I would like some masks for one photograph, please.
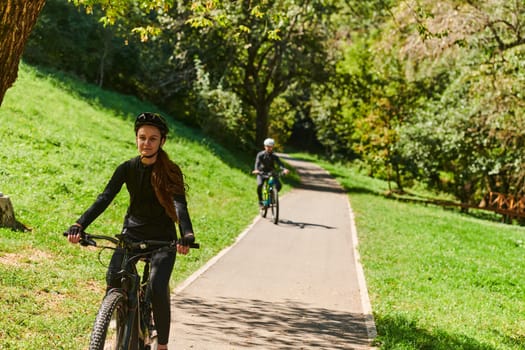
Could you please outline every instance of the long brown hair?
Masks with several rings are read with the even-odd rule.
[[[160,203],[164,208],[169,217],[178,223],[179,222],[174,203],[174,195],[185,195],[187,187],[184,183],[183,175],[179,166],[171,160],[166,152],[161,148],[159,148],[156,161],[154,164],[152,171],[151,182],[157,197]]]

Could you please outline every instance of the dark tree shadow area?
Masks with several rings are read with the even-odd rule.
[[[453,334],[449,333],[445,330],[435,330],[431,331],[418,327],[415,322],[399,316],[393,317],[382,317],[375,314],[375,320],[378,336],[375,341],[375,345],[380,347],[380,349],[403,349],[434,350],[496,350],[493,346],[480,343],[478,340],[459,334]]]
[[[37,76],[44,78],[53,78],[56,84],[66,91],[94,107],[109,110],[119,118],[130,121],[130,131],[133,122],[138,114],[146,110],[154,112],[158,112],[167,117],[170,127],[174,129],[170,134],[169,138],[173,140],[180,139],[201,144],[222,160],[232,168],[238,169],[246,173],[250,173],[255,158],[255,154],[250,154],[243,150],[238,150],[233,147],[229,149],[212,141],[201,132],[198,128],[185,124],[181,121],[173,118],[167,113],[153,104],[131,95],[126,95],[113,91],[101,88],[93,84],[82,81],[69,74],[50,68],[39,66],[32,66],[36,71]]]
[[[294,184],[294,186],[302,189],[316,191],[324,192],[345,193],[345,191],[332,176],[321,168],[315,167],[311,167],[307,161],[300,161],[293,164],[293,168],[300,176],[300,183]],[[280,158],[285,161],[288,160],[297,160],[286,155],[280,154]]]
[[[206,339],[212,343],[221,344],[229,344],[232,349],[246,348],[285,349],[352,349],[369,345],[362,340],[366,338],[365,315],[313,307],[296,301],[274,302],[260,300],[223,297],[202,299],[198,298],[186,298],[183,294],[176,297],[173,301],[173,310],[184,310],[190,317],[182,321],[184,328],[188,330],[187,336],[199,339]]]

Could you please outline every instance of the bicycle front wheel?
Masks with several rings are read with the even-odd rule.
[[[279,218],[279,204],[278,191],[275,187],[272,189],[271,196],[271,208],[272,220],[274,224],[278,224]]]
[[[260,211],[260,215],[264,218],[266,218],[267,214],[268,208],[267,206],[261,206]]]
[[[260,213],[263,218],[266,218],[268,209],[268,204],[269,206],[270,202],[269,198],[270,194],[267,187],[265,187],[263,190],[263,194],[262,199],[263,197],[263,202],[260,208]],[[266,186],[267,186],[267,182],[263,185]]]
[[[125,295],[117,291],[112,291],[105,296],[98,312],[92,332],[90,340],[89,350],[120,350],[124,341],[124,331],[126,326],[127,314],[127,305]]]

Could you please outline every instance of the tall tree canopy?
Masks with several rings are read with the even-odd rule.
[[[353,148],[372,168],[377,167],[377,159],[401,171],[401,176],[395,179],[402,188],[402,181],[412,178],[420,179],[431,185],[451,192],[464,203],[475,204],[488,190],[522,195],[524,188],[524,159],[522,149],[524,141],[523,65],[525,50],[521,29],[525,16],[525,5],[519,1],[506,2],[501,0],[481,1],[414,1],[399,1],[391,7],[389,18],[378,26],[377,33],[368,36],[368,48],[372,63],[366,66],[366,72],[371,75],[367,91],[381,91],[361,106],[361,115],[354,115],[351,122],[356,132],[350,136],[353,140]],[[348,67],[358,62],[354,56],[342,65]],[[388,125],[380,115],[396,117]]]
[[[242,103],[245,121],[253,125],[254,141],[261,146],[273,124],[285,125],[296,100],[302,98],[316,81],[318,83],[326,81],[331,68],[327,47],[332,31],[330,30],[330,18],[337,8],[329,2],[316,0],[258,1],[224,2],[207,13],[209,17],[203,15],[203,18],[195,15],[198,10],[187,17],[183,24],[180,23],[180,19],[189,14],[181,12],[186,9],[179,9],[177,13],[170,12],[171,18],[168,22],[164,19],[164,26],[171,29],[163,29],[165,35],[177,38],[178,42],[173,44],[179,56],[187,56],[188,53],[199,58],[201,72],[206,77],[208,99],[210,88],[217,92],[220,90],[236,95],[236,99]],[[208,115],[208,119],[202,120],[202,125],[215,125],[213,112]],[[180,26],[172,25],[178,23],[182,25],[190,23],[194,29],[192,30],[182,30]],[[207,101],[209,111],[213,109],[213,104],[220,104],[217,99]],[[278,139],[282,130],[280,128],[273,128]],[[213,18],[215,20],[211,22],[204,21],[204,18]],[[231,104],[234,98],[230,96],[229,101]]]

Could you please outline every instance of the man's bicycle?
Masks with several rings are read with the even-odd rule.
[[[84,233],[79,244],[86,246],[97,246],[97,240],[103,240],[111,242],[113,246],[98,246],[102,249],[122,249],[123,255],[121,270],[114,277],[120,279],[121,285],[117,288],[110,288],[104,297],[95,320],[90,339],[89,350],[157,350],[156,333],[152,315],[151,296],[149,285],[150,269],[150,258],[154,253],[162,251],[176,251],[177,241],[161,241],[147,240],[138,242],[132,241],[124,235],[118,235],[114,237],[101,235],[95,235]],[[137,264],[140,260],[144,263],[142,276],[138,273]],[[189,248],[199,248],[199,243],[192,243]]]
[[[263,202],[260,211],[261,216],[265,218],[267,214],[269,210],[271,214],[271,219],[274,224],[278,224],[279,218],[279,199],[278,190],[276,186],[276,180],[281,174],[277,172],[270,172],[266,173],[260,172],[258,174],[263,177],[264,182],[262,189],[262,198]]]

